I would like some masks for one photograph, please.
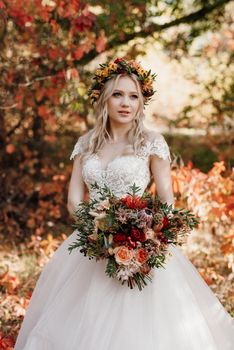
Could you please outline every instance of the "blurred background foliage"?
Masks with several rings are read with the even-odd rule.
[[[232,62],[234,45],[233,30],[233,2],[226,0],[207,0],[125,1],[31,0],[0,0],[0,143],[1,189],[0,198],[1,218],[0,235],[5,251],[6,263],[3,267],[0,283],[5,307],[2,312],[3,332],[0,336],[0,348],[10,348],[12,339],[4,337],[11,329],[15,335],[19,327],[19,318],[23,315],[37,276],[36,261],[41,267],[69,233],[70,220],[66,207],[67,188],[72,166],[69,157],[76,139],[95,124],[94,114],[87,95],[93,72],[100,63],[117,56],[138,59],[159,75],[159,82],[155,86],[159,96],[145,111],[151,126],[163,131],[173,153],[173,186],[178,205],[182,204],[194,209],[202,218],[200,234],[193,239],[198,240],[204,229],[210,236],[199,245],[199,254],[192,248],[197,246],[193,243],[188,253],[203,276],[231,312],[230,286],[234,269],[232,260],[234,232],[231,228],[233,217],[233,116],[233,68]],[[186,103],[178,103],[176,110],[169,107],[172,100],[179,101],[182,94],[187,94]],[[171,65],[174,75],[166,79],[163,68],[166,61]],[[24,264],[28,255],[35,258],[35,262],[27,272],[28,263]],[[184,81],[179,92],[176,83],[182,71]],[[159,94],[166,100],[164,111]],[[11,274],[6,266],[14,270],[18,277]],[[160,65],[163,78],[160,84]],[[187,92],[187,83],[193,88]],[[222,276],[227,276],[225,285]],[[163,55],[161,61],[154,61]],[[27,288],[22,288],[27,280]],[[171,91],[171,98],[166,94]]]
[[[65,216],[66,191],[62,191],[63,196],[59,201],[52,195],[54,184],[58,182],[53,193],[61,192],[61,183],[66,187],[71,169],[71,165],[68,159],[74,143],[79,136],[95,124],[92,107],[87,96],[87,90],[90,84],[92,73],[99,63],[118,55],[143,61],[156,47],[155,59],[162,51],[171,62],[177,62],[177,68],[181,66],[186,79],[195,87],[189,95],[186,103],[182,104],[174,111],[167,107],[169,113],[166,117],[161,111],[161,107],[154,104],[145,112],[154,122],[154,127],[162,127],[174,155],[185,163],[191,161],[205,173],[212,168],[214,161],[225,161],[229,173],[233,162],[233,137],[232,100],[233,86],[231,61],[234,46],[232,16],[233,4],[226,0],[194,1],[190,0],[184,1],[120,1],[116,3],[109,1],[95,1],[81,2],[77,0],[68,1],[50,0],[5,1],[0,0],[1,73],[0,108],[1,179],[2,222],[7,223],[2,232],[9,238],[11,233],[22,238],[33,229],[27,222],[29,211],[53,197],[55,209],[51,209],[55,216]],[[156,73],[160,73],[152,60],[148,63]],[[166,86],[161,88],[167,90],[171,88],[170,77]],[[173,99],[180,99],[175,86]],[[46,191],[42,192],[46,182],[50,183]],[[156,90],[160,91],[161,87],[156,85]]]

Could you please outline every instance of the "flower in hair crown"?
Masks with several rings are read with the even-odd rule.
[[[119,74],[134,74],[136,75],[141,87],[142,93],[145,98],[146,103],[155,92],[153,88],[153,82],[156,78],[156,74],[151,74],[151,70],[148,71],[142,68],[142,66],[137,62],[133,60],[128,61],[122,58],[118,58],[113,61],[103,64],[99,64],[100,68],[97,69],[93,78],[94,82],[88,92],[89,97],[90,96],[92,103],[95,103],[98,99],[101,93],[103,87],[106,82],[110,79]]]

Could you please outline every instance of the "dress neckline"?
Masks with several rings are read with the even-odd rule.
[[[131,157],[138,158],[140,157],[136,157],[138,156],[134,154],[130,155],[120,155],[115,157],[104,166],[106,167],[103,167],[100,156],[96,153],[94,153],[93,156],[95,157],[99,164],[99,166],[102,172],[104,172],[108,171],[109,168],[111,164],[112,164],[119,159],[123,158],[127,158]]]
[[[110,161],[106,164],[105,169],[102,165],[101,158],[98,154],[99,153],[93,153],[93,155],[99,164],[100,170],[103,172],[107,172],[110,166],[116,161],[122,158],[132,158],[142,159],[137,154],[125,155],[123,154],[115,157]],[[142,149],[147,148],[151,143],[151,141],[150,140],[146,140],[144,145],[140,148]]]
[[[105,169],[102,165],[101,159],[99,155],[97,153],[93,153],[93,155],[96,159],[99,165],[100,170],[103,172],[104,172],[108,171],[110,166],[116,161],[122,158],[135,158],[140,159],[137,155],[133,154],[129,154],[128,156],[128,154],[124,155],[124,154],[118,156],[109,161],[106,165],[105,167]]]

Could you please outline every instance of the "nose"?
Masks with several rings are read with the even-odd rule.
[[[121,100],[121,105],[124,106],[129,106],[129,97],[127,95],[123,95],[123,98]]]

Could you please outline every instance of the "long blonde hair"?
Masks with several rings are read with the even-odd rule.
[[[120,74],[114,77],[106,82],[101,93],[99,98],[96,103],[95,116],[96,114],[96,125],[84,136],[87,136],[86,142],[84,142],[85,146],[81,158],[82,161],[91,154],[96,153],[100,150],[106,141],[110,140],[111,137],[109,131],[109,123],[107,103],[108,98],[111,96],[121,76],[126,76],[126,74]],[[133,126],[128,133],[128,137],[129,143],[126,148],[123,154],[135,154],[144,142],[146,138],[146,134],[144,130],[143,120],[144,118],[144,97],[142,93],[140,85],[135,74],[127,74],[131,79],[135,82],[138,94],[139,100],[139,106],[134,120],[133,121]]]

